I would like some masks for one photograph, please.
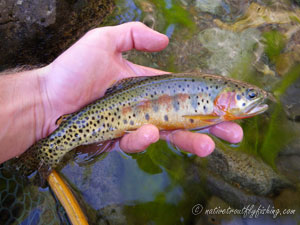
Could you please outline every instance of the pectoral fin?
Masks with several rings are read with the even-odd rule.
[[[206,115],[199,114],[197,115],[184,115],[185,118],[196,120],[200,120],[205,122],[212,123],[220,122],[221,119],[220,116],[214,114],[210,114]]]
[[[62,122],[66,120],[70,117],[71,117],[72,114],[66,114],[61,116],[56,120],[55,124],[59,126]]]

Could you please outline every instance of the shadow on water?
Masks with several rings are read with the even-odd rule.
[[[221,74],[252,83],[275,94],[278,103],[270,103],[270,109],[264,114],[238,122],[244,129],[244,139],[240,144],[232,145],[215,138],[216,150],[211,156],[201,159],[172,148],[162,141],[152,145],[144,153],[128,155],[118,151],[112,151],[94,162],[79,166],[76,162],[70,162],[61,171],[65,178],[71,185],[88,217],[91,224],[243,224],[297,224],[300,218],[300,169],[299,165],[300,155],[300,101],[300,30],[299,25],[300,11],[297,1],[267,1],[187,0],[118,0],[113,14],[109,16],[104,25],[114,25],[130,21],[140,21],[169,36],[171,44],[163,51],[158,53],[132,52],[123,54],[125,58],[139,64],[173,72],[198,71]],[[221,209],[244,209],[243,212],[222,213]],[[291,215],[282,215],[289,210]]]

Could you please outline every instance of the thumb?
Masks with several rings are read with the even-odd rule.
[[[163,49],[168,45],[169,41],[168,37],[165,35],[155,31],[148,27],[142,23],[138,22],[131,22],[109,28],[111,33],[110,37],[116,39],[111,41],[116,42],[116,52],[122,52],[127,51],[133,49],[137,49],[137,50],[153,52],[154,51],[159,51]]]

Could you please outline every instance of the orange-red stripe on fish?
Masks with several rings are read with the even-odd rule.
[[[172,108],[172,97],[169,97],[171,96],[165,94],[165,95],[160,96],[158,99],[158,104],[163,105],[167,106],[166,107],[166,111],[169,112]]]
[[[184,94],[186,93],[182,94],[180,93],[176,95],[177,99],[181,101],[181,102],[185,102],[189,97],[191,95],[187,94]]]
[[[128,113],[130,113],[132,111],[132,107],[130,106],[125,106],[127,107],[123,107],[122,110],[122,114],[125,115]]]

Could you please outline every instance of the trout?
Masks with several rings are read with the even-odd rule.
[[[253,85],[222,76],[206,74],[184,73],[154,76],[127,78],[116,83],[113,87],[109,88],[103,97],[86,106],[79,111],[62,117],[60,126],[49,136],[37,142],[13,162],[14,167],[22,173],[27,175],[38,169],[44,168],[48,171],[57,166],[63,158],[65,154],[79,146],[113,140],[122,137],[126,132],[135,130],[145,124],[153,124],[160,130],[189,129],[199,129],[214,125],[221,122],[252,117],[267,110],[268,105],[264,104],[265,99],[269,97],[269,93]]]

